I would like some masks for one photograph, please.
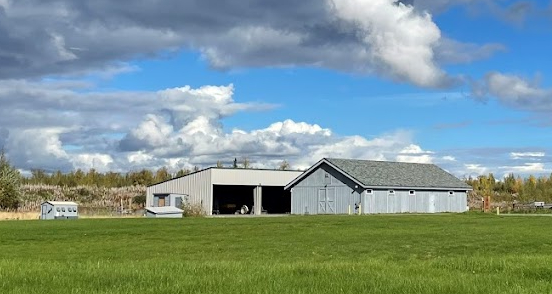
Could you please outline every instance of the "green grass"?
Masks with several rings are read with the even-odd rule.
[[[543,293],[552,293],[552,217],[497,216],[473,214],[468,215],[323,216],[272,218],[198,218],[173,220],[153,219],[109,219],[66,221],[0,221],[0,294],[39,293],[261,293]]]

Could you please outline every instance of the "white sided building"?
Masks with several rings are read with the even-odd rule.
[[[283,190],[286,185],[303,173],[299,171],[270,170],[233,168],[220,168],[212,167],[177,178],[151,185],[147,189],[146,207],[176,206],[175,195],[182,198],[182,201],[192,205],[201,206],[206,215],[219,214],[234,214],[246,205],[251,213],[256,214],[266,213],[271,214],[283,214],[291,212],[291,196],[289,191]]]

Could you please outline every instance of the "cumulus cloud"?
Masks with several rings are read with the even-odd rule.
[[[432,155],[434,152],[422,150],[420,146],[412,144],[401,150],[399,154],[396,158],[397,161],[405,162],[424,163],[433,163],[433,159]]]
[[[98,0],[93,2],[61,0],[49,1],[3,1],[0,10],[0,79],[26,78],[53,75],[69,75],[104,72],[123,72],[135,69],[125,62],[137,58],[150,57],[184,49],[199,51],[214,68],[225,69],[252,67],[306,66],[330,68],[346,72],[378,75],[423,87],[438,88],[450,86],[456,81],[441,69],[441,62],[467,62],[488,57],[499,45],[486,45],[466,44],[441,37],[441,32],[428,13],[403,4],[395,5],[393,0],[300,1],[284,0],[277,3],[257,0],[247,0],[231,4],[213,0],[199,1],[169,1],[160,6],[156,0],[135,2]]]
[[[17,167],[26,170],[38,168],[50,171],[94,168],[100,171],[114,170],[123,172],[143,168],[155,169],[165,165],[171,169],[212,166],[220,160],[228,164],[235,158],[248,158],[255,167],[274,168],[285,158],[296,168],[306,168],[323,157],[337,157],[418,162],[430,162],[432,154],[414,143],[410,131],[398,131],[368,139],[361,136],[340,136],[328,128],[312,123],[287,120],[275,122],[265,127],[246,131],[241,129],[225,130],[223,124],[225,118],[248,111],[265,111],[275,106],[258,103],[239,103],[234,100],[234,87],[230,85],[225,86],[181,87],[148,92],[97,92],[87,84],[62,81],[34,82],[12,80],[0,82],[0,104],[7,106],[0,108],[0,136],[10,159]]]
[[[476,149],[436,151],[427,149],[415,142],[412,131],[398,130],[371,138],[355,135],[344,136],[336,133],[329,127],[310,122],[290,120],[275,121],[267,125],[248,130],[238,127],[229,130],[224,127],[225,119],[237,114],[244,115],[250,111],[266,111],[276,106],[252,102],[235,102],[233,85],[219,86],[181,87],[152,91],[97,91],[89,84],[67,81],[34,82],[12,80],[0,82],[0,104],[7,106],[0,108],[0,140],[13,164],[23,170],[40,168],[50,171],[94,168],[100,171],[110,170],[123,172],[144,168],[153,169],[166,166],[172,171],[182,168],[214,166],[218,160],[229,166],[235,157],[240,161],[246,158],[257,168],[276,168],[283,159],[290,162],[293,168],[305,169],[322,157],[334,157],[428,163],[435,163],[459,176],[475,176],[489,172],[502,173],[514,172],[521,173],[549,171],[551,162],[547,155],[551,151],[544,149]]]

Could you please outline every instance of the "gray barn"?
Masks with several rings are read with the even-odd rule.
[[[46,201],[41,204],[41,214],[40,219],[78,219],[78,204],[74,202],[64,201]]]
[[[181,195],[181,200],[191,205],[198,205],[207,215],[216,214],[233,214],[245,204],[252,214],[271,213],[278,214],[291,212],[291,198],[288,191],[284,190],[285,185],[302,173],[298,171],[271,170],[232,168],[218,168],[212,167],[181,177],[158,183],[147,187],[146,207],[152,207],[175,206],[178,198],[170,197]]]
[[[318,162],[301,175],[288,184],[285,189],[291,191],[291,214],[336,214],[359,213],[426,213],[449,212],[465,212],[467,208],[467,192],[472,189],[469,185],[433,164],[428,164],[393,162],[324,158]]]

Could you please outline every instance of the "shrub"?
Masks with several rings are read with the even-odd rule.
[[[141,207],[144,207],[146,203],[146,196],[145,194],[141,194],[143,195],[139,195],[134,197],[133,196],[132,203]]]
[[[183,216],[186,217],[202,217],[206,215],[206,214],[201,205],[202,204],[196,203],[189,203],[188,201],[184,201],[181,207],[183,211]]]

